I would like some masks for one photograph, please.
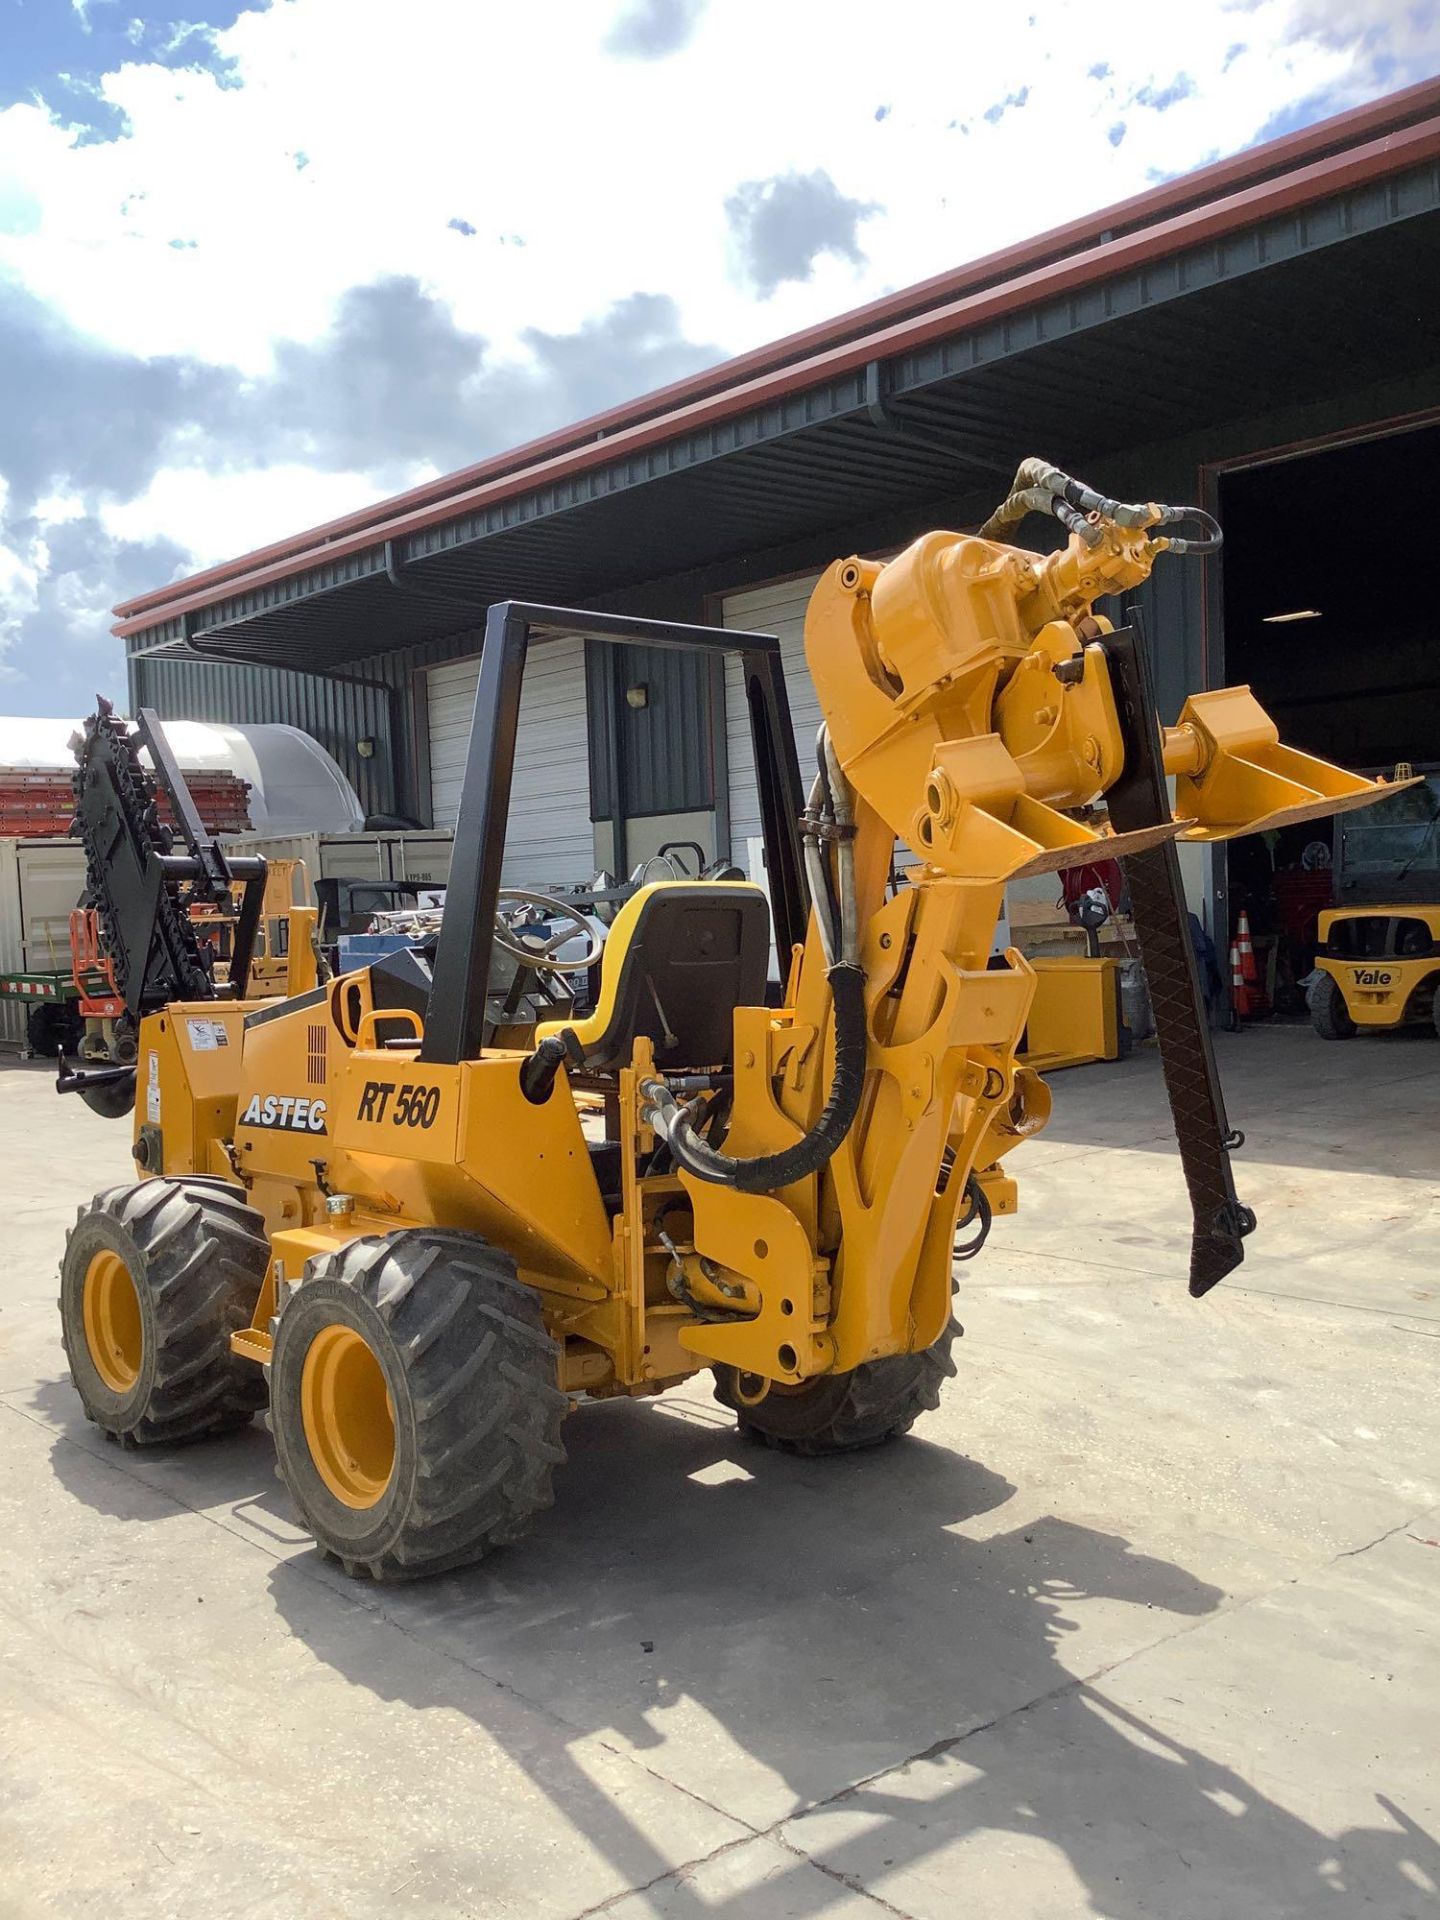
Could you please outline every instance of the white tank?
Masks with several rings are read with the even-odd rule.
[[[316,740],[298,728],[282,724],[224,725],[174,720],[163,722],[165,735],[182,771],[227,771],[250,784],[249,809],[253,831],[270,835],[309,832],[332,834],[360,832],[365,816],[359,798],[338,764]],[[67,742],[82,724],[79,720],[0,717],[0,768],[19,771],[74,770],[74,757]]]

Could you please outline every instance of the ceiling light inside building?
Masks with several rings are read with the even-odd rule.
[[[1279,613],[1263,617],[1263,624],[1284,624],[1313,619],[1321,617],[1320,611],[1315,609],[1303,609]]]

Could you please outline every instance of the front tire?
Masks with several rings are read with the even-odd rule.
[[[262,1220],[237,1191],[221,1182],[159,1178],[102,1192],[79,1216],[68,1238],[60,1274],[62,1335],[73,1380],[89,1418],[124,1445],[146,1445],[190,1441],[247,1423],[265,1400],[261,1369],[231,1351],[230,1335],[250,1322],[270,1257]]]
[[[392,1580],[414,1578],[466,1565],[519,1538],[535,1513],[551,1504],[553,1470],[566,1458],[559,1433],[567,1399],[557,1387],[557,1349],[545,1330],[537,1294],[517,1279],[513,1262],[472,1233],[408,1230],[363,1238],[307,1264],[306,1277],[279,1316],[270,1367],[271,1425],[282,1477],[319,1548],[353,1574]]]
[[[1355,1031],[1355,1024],[1347,1009],[1342,991],[1333,976],[1323,972],[1310,993],[1310,1009],[1312,1025],[1320,1037],[1333,1041],[1352,1037]]]
[[[922,1413],[936,1409],[944,1382],[957,1372],[950,1348],[963,1331],[953,1316],[937,1342],[926,1351],[865,1362],[851,1372],[821,1377],[797,1390],[774,1388],[754,1405],[746,1405],[745,1378],[729,1367],[715,1368],[715,1399],[735,1412],[741,1433],[780,1450],[812,1456],[847,1452],[877,1446],[906,1433]]]

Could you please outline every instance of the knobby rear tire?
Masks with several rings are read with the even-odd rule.
[[[755,1406],[746,1406],[738,1393],[735,1369],[715,1368],[715,1398],[735,1413],[742,1434],[780,1450],[812,1456],[840,1453],[878,1446],[907,1432],[921,1414],[937,1408],[944,1382],[957,1372],[951,1349],[963,1330],[952,1316],[938,1341],[926,1351],[866,1362],[850,1372],[820,1378],[798,1391],[772,1391]]]

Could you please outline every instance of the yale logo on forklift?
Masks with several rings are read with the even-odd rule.
[[[241,1117],[241,1124],[262,1129],[323,1133],[327,1131],[327,1101],[322,1098],[264,1095],[255,1094],[250,1100]]]
[[[1393,975],[1389,970],[1374,968],[1352,968],[1355,987],[1389,987],[1393,981]]]
[[[437,1118],[441,1101],[441,1088],[437,1085],[427,1086],[368,1080],[362,1090],[356,1115],[357,1121],[381,1123],[387,1120],[397,1127],[432,1128]]]

